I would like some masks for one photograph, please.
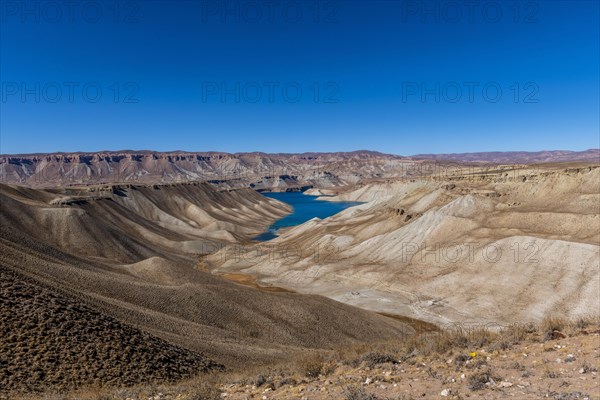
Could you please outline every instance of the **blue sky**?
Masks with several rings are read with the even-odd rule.
[[[582,150],[599,146],[600,9],[598,1],[483,2],[413,1],[173,1],[73,2],[15,2],[1,1],[0,71],[2,84],[0,153],[18,153],[134,149],[238,152],[243,151],[287,152],[373,150],[398,154],[561,149]]]

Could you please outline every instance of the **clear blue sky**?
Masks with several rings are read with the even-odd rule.
[[[74,2],[16,2],[1,0],[0,72],[2,85],[0,153],[17,153],[132,149],[206,151],[252,151],[281,152],[373,150],[398,154],[557,149],[582,150],[599,146],[600,11],[598,1],[482,2],[427,1],[424,7],[421,1],[283,1],[274,6],[271,1],[192,1]]]

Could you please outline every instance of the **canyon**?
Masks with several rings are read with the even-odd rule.
[[[173,382],[208,373],[235,372],[353,346],[393,341],[403,343],[432,331],[444,331],[454,326],[482,327],[498,333],[512,324],[539,324],[548,318],[597,318],[600,314],[600,152],[593,150],[578,153],[560,152],[471,154],[448,157],[404,157],[365,151],[350,153],[260,154],[120,152],[0,156],[0,271],[2,275],[1,396],[53,390],[61,392],[94,385],[111,386]],[[328,218],[313,218],[298,225],[285,227],[271,241],[254,240],[270,226],[293,211],[289,204],[260,194],[266,191],[300,191],[323,202],[342,201],[358,203]],[[123,374],[133,362],[143,366],[144,372]]]

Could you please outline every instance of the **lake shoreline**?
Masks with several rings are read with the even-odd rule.
[[[328,201],[319,199],[320,196],[305,193],[305,191],[300,192],[297,191],[293,192],[260,192],[263,196],[275,199],[290,205],[292,209],[292,213],[276,221],[268,227],[266,231],[253,238],[254,241],[264,242],[276,238],[282,233],[292,228],[308,221],[314,218],[324,219],[336,214],[348,208],[361,204],[361,202],[339,201]]]

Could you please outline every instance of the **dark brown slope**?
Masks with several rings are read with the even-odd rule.
[[[262,362],[285,357],[289,352],[309,348],[328,348],[349,343],[395,337],[411,331],[404,325],[387,318],[321,297],[287,293],[268,293],[238,285],[197,270],[191,266],[157,259],[156,268],[167,272],[175,278],[171,281],[152,279],[152,275],[135,276],[129,267],[90,262],[64,253],[37,241],[2,230],[0,245],[1,255],[0,265],[27,276],[75,299],[100,312],[191,350],[207,354],[211,358],[235,369],[248,362]]]
[[[129,385],[151,381],[157,382],[168,382],[193,376],[199,373],[222,369],[220,365],[199,354],[171,344],[154,336],[101,313],[57,291],[0,264],[0,393],[42,391],[50,389],[67,390],[83,385]]]

